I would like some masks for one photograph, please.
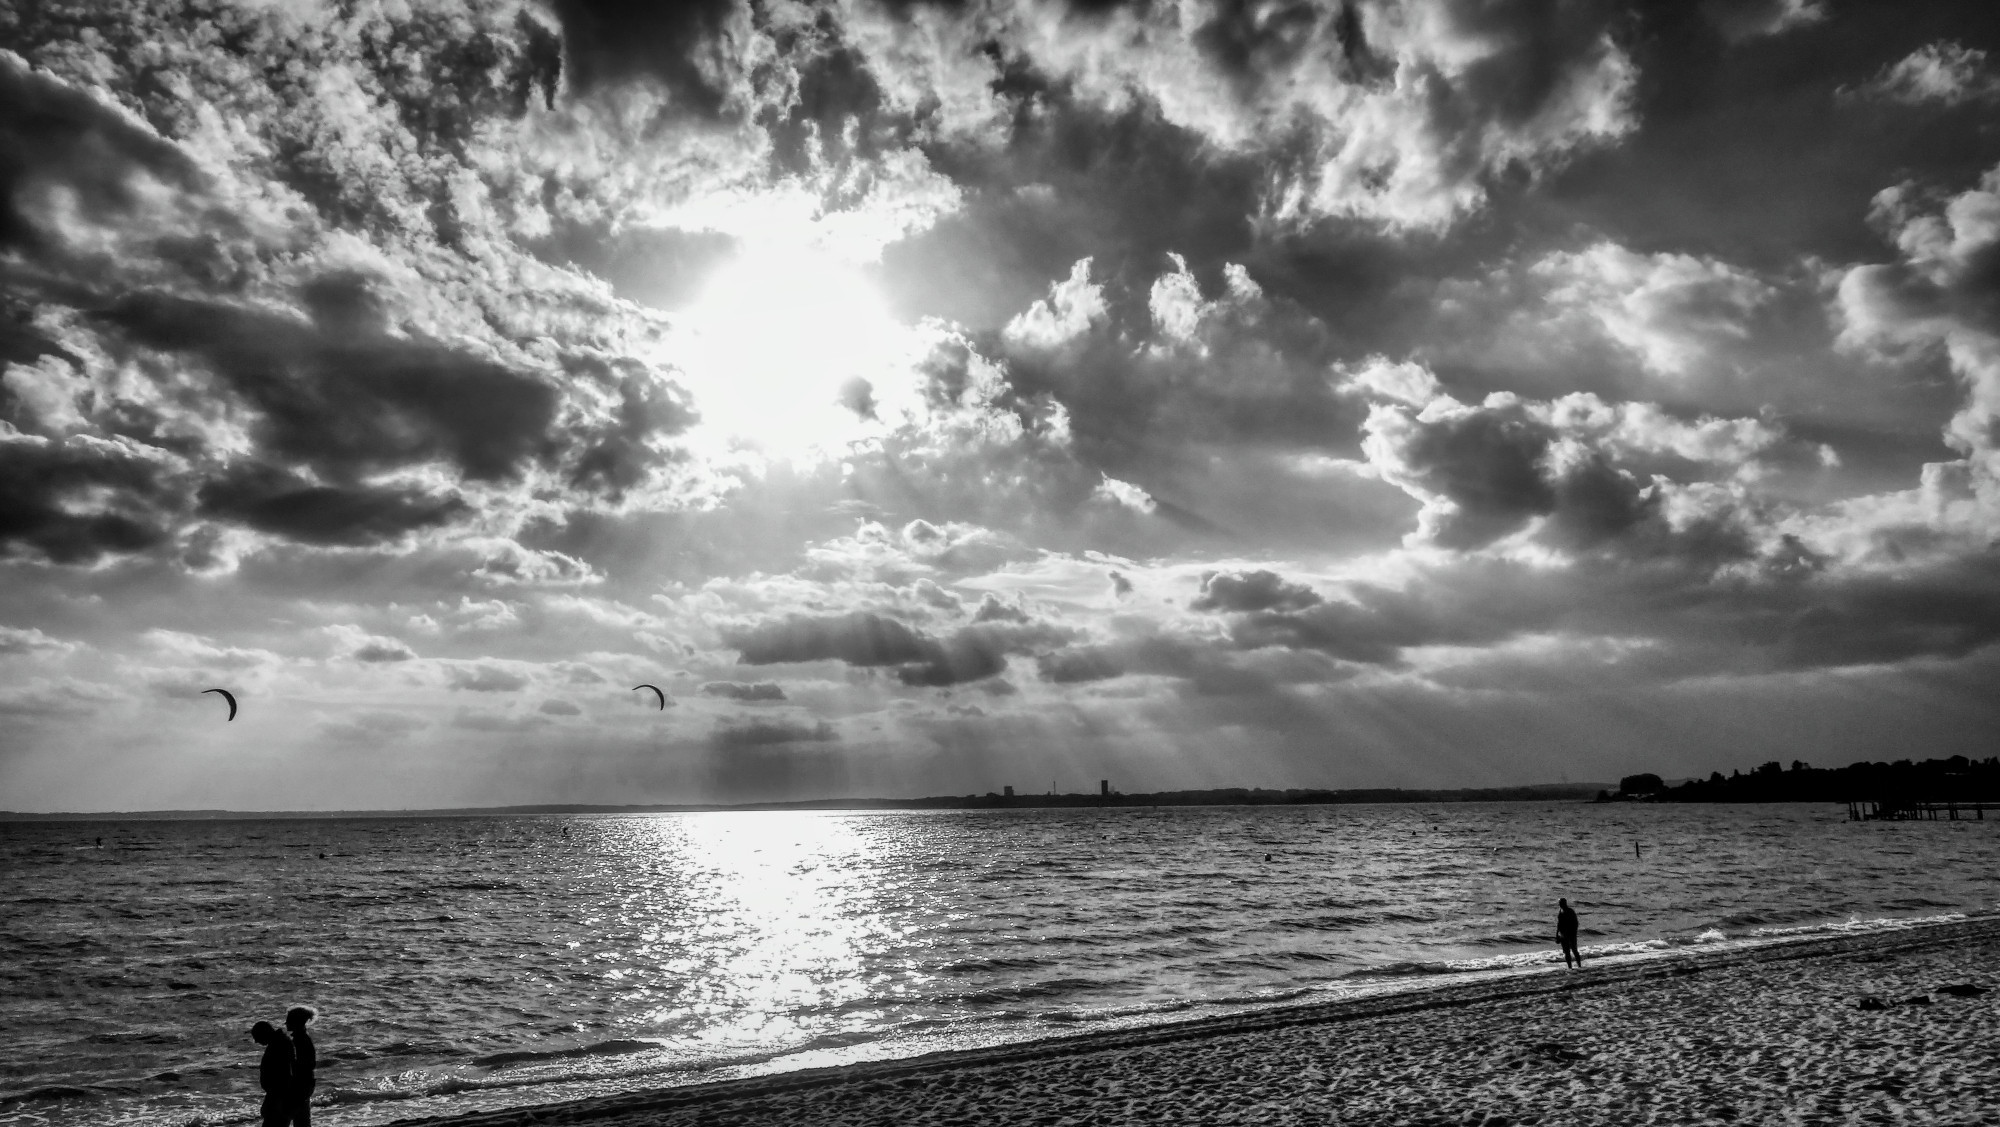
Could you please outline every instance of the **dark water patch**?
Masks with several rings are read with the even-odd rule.
[[[938,967],[939,973],[956,974],[982,974],[997,971],[1030,969],[1050,965],[1048,960],[1032,957],[996,957],[991,958],[962,960]]]
[[[1555,940],[1552,933],[1537,931],[1512,931],[1470,937],[1460,941],[1467,945],[1477,947],[1513,947],[1551,943]],[[1596,934],[1587,929],[1579,928],[1579,936]]]
[[[427,1042],[399,1041],[377,1046],[371,1051],[377,1056],[402,1056],[423,1055],[449,1057],[470,1056],[470,1051],[445,1042]]]
[[[538,1051],[511,1051],[473,1058],[470,1063],[484,1067],[493,1068],[511,1064],[639,1053],[664,1048],[660,1043],[641,1040],[617,1039],[569,1049]]]
[[[1329,914],[1320,916],[1275,920],[1276,926],[1291,930],[1344,931],[1373,926],[1381,922],[1382,917],[1362,914]]]
[[[798,1047],[797,1051],[812,1051],[850,1047],[855,1045],[871,1043],[882,1040],[886,1034],[881,1032],[850,1031],[824,1034],[815,1037]]]
[[[1101,988],[1103,984],[1094,979],[1080,978],[1058,978],[1038,982],[999,987],[990,990],[935,994],[927,1000],[940,1004],[954,1003],[981,1006],[1015,1003],[1036,999],[1052,998]]]
[[[12,1093],[0,1093],[0,1107],[68,1100],[83,1100],[101,1098],[110,1093],[100,1088],[65,1085],[48,1085]]]

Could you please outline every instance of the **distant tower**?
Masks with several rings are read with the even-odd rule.
[[[1100,797],[1108,797],[1110,793],[1108,779],[1100,779]]]
[[[1004,796],[1008,798],[1014,797],[1014,788],[1010,785],[1004,786]]]

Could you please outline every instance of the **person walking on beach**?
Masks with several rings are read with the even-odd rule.
[[[259,1067],[259,1082],[264,1095],[260,1111],[262,1127],[285,1127],[290,1116],[294,1057],[292,1041],[267,1021],[257,1021],[250,1030],[253,1040],[264,1047]]]
[[[1566,967],[1582,968],[1583,963],[1582,957],[1577,944],[1578,926],[1578,916],[1574,909],[1568,905],[1566,898],[1559,898],[1559,909],[1557,915],[1557,933]]]
[[[317,1017],[316,1010],[308,1006],[297,1006],[288,1011],[284,1022],[294,1047],[294,1056],[289,1123],[297,1127],[310,1127],[310,1100],[316,1085],[316,1047],[306,1028],[307,1023]]]

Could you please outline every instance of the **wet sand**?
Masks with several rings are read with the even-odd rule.
[[[1988,918],[1729,951],[1704,950],[1399,994],[993,1048],[741,1079],[602,1099],[415,1122],[463,1127],[586,1122],[610,1127],[910,1125],[1205,1125],[1838,1124],[2000,1124],[2000,919]],[[1939,987],[1970,983],[1989,992],[1957,997]],[[1881,1011],[1858,1008],[1866,996],[1888,1003]]]

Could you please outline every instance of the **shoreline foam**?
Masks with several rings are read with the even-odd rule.
[[[396,1122],[464,1127],[582,1121],[636,1125],[679,1122],[965,1123],[1078,1120],[1115,1123],[1171,1121],[1173,1107],[1261,1105],[1257,1123],[1354,1115],[1353,1091],[1367,1088],[1374,1111],[1396,1122],[1467,1122],[1464,1113],[1431,1120],[1475,1074],[1545,1081],[1618,1047],[1588,1043],[1621,1023],[1659,1032],[1660,1017],[1641,1021],[1632,1011],[1672,1014],[1671,1028],[1705,1029],[1715,1075],[1728,1077],[1746,1057],[1760,1063],[1797,1059],[1796,1069],[1841,1053],[1838,1033],[1913,1017],[1918,1006],[1870,1014],[1854,1008],[1868,981],[1881,980],[1884,994],[1912,988],[1887,969],[1994,984],[1987,969],[2000,959],[2000,918],[1983,916],[1942,922],[1880,923],[1837,934],[1776,935],[1654,950],[1599,960],[1578,974],[1555,970],[1500,972],[1400,989],[1386,988],[1329,1001],[1299,1002],[1038,1039],[815,1067],[754,1071],[715,1080],[566,1102]],[[1565,1118],[1562,1106],[1545,1106],[1548,1084],[1502,1084],[1486,1101],[1514,1108],[1493,1113],[1509,1122],[1685,1122],[1734,1119],[1846,1122],[1844,1110],[1798,1111],[1791,1105],[1826,1088],[1781,1080],[1766,1085],[1759,1116],[1744,1112],[1743,1076],[1716,1088],[1687,1075],[1677,1082],[1716,1106],[1705,1110],[1678,1098],[1649,1111],[1645,1098],[1609,1119]],[[1915,1079],[1896,1079],[1955,1043],[1945,1030],[1927,1028],[1922,1039],[1879,1037],[1863,1052],[1887,1086],[1840,1094],[1911,1122],[2000,1122],[1984,1109],[2000,1071],[2000,1058],[1966,1059],[1936,1094],[1942,1120],[1902,1099]],[[1342,1058],[1390,1043],[1415,1062],[1415,1077],[1372,1084]],[[2000,991],[1982,998],[1942,1001],[1935,1013],[1978,1020],[1971,1044],[1989,1044],[2000,1028]],[[1571,1046],[1560,1035],[1505,1050],[1499,1045],[1529,1026],[1562,1028],[1561,1012],[1574,1008],[1605,1011],[1574,1027]],[[1140,1078],[1146,1099],[1075,1081],[1107,1071]],[[1799,994],[1812,995],[1813,1022],[1771,1023],[1768,1008],[1796,1008]],[[1571,1100],[1631,1084],[1602,1076],[1596,1084],[1562,1086]],[[1328,1046],[1341,1046],[1342,1080],[1324,1082]],[[1680,1045],[1653,1063],[1669,1074],[1689,1056]],[[1467,1052],[1466,1039],[1493,1044]],[[942,1103],[934,1089],[957,1093]],[[1657,1095],[1665,1083],[1642,1086]]]

